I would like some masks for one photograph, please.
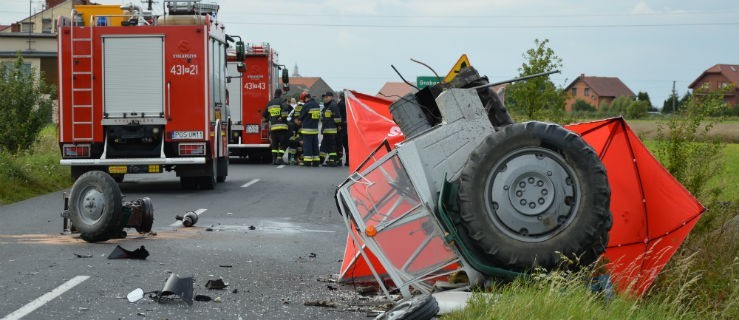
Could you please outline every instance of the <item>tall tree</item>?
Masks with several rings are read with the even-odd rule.
[[[533,119],[543,115],[540,113],[544,110],[554,113],[564,110],[566,96],[562,88],[557,88],[548,76],[546,77],[539,77],[525,81],[512,84],[506,90],[507,92],[508,106],[515,112],[523,113],[528,119]],[[561,69],[563,65],[562,61],[548,45],[549,39],[540,40],[536,38],[534,42],[535,47],[526,51],[523,55],[525,61],[518,70],[521,77]]]
[[[647,92],[645,92],[639,91],[637,95],[637,101],[645,101],[647,104],[649,112],[655,109],[653,105]]]

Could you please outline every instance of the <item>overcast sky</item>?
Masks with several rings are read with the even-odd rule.
[[[256,1],[222,0],[219,19],[226,23],[227,33],[240,35],[249,41],[268,41],[280,54],[280,61],[292,71],[296,63],[302,76],[321,76],[336,90],[346,88],[374,95],[385,82],[400,80],[390,67],[393,63],[410,81],[420,75],[431,75],[427,69],[408,60],[414,58],[428,63],[443,76],[462,53],[466,53],[475,67],[494,81],[515,77],[523,61],[522,54],[534,45],[534,39],[550,39],[550,45],[564,62],[563,73],[552,78],[557,84],[565,86],[580,74],[619,77],[635,92],[646,90],[658,108],[671,92],[673,79],[680,96],[701,72],[717,63],[739,64],[739,0],[690,1],[684,0],[462,0],[282,0]],[[9,24],[27,16],[29,1],[3,0],[3,8],[0,12],[0,24]],[[115,4],[129,1],[97,0],[101,3]],[[42,2],[34,0],[31,5],[38,8]]]

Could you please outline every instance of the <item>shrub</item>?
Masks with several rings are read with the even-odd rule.
[[[1,65],[0,70],[0,116],[0,147],[14,153],[30,148],[38,136],[39,132],[51,120],[51,100],[42,96],[42,92],[48,92],[49,88],[42,81],[37,80],[33,72],[29,72],[23,68],[23,59],[19,56],[14,65]]]

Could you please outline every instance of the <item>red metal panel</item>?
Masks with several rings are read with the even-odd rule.
[[[265,55],[247,55],[245,59],[246,71],[243,75],[242,84],[242,122],[245,126],[250,125],[259,125],[260,129],[260,133],[252,133],[242,132],[242,144],[264,144],[269,143],[268,128],[262,121],[262,113],[272,94],[270,91],[270,74],[272,62],[269,56]]]

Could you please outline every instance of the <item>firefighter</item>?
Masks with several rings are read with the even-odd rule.
[[[302,136],[300,133],[300,118],[304,103],[306,92],[302,92],[298,101],[293,107],[291,114],[292,115],[290,124],[291,126],[291,135],[289,139],[290,150],[288,154],[289,160],[289,164],[296,164],[301,166],[304,165],[303,158],[303,141]],[[291,106],[292,104],[292,98],[291,100]]]
[[[323,136],[321,144],[321,149],[325,151],[327,161],[326,165],[330,167],[335,167],[337,164],[337,118],[339,123],[341,120],[339,111],[335,101],[333,100],[334,96],[333,92],[329,91],[322,95],[324,105],[321,116],[322,132],[321,132]]]
[[[269,120],[270,130],[271,149],[273,160],[273,164],[278,165],[282,164],[284,154],[288,144],[289,136],[287,118],[290,112],[289,107],[282,97],[282,90],[276,89],[274,94],[274,98],[268,102],[262,116],[265,121]]]
[[[347,166],[349,165],[349,156],[347,126],[347,117],[345,99],[344,92],[342,91],[339,96],[339,101],[337,104],[338,109],[340,113],[340,117],[337,123],[338,134],[337,137],[337,159],[339,166],[343,155],[345,156],[344,161],[344,165]]]
[[[319,167],[319,157],[318,132],[318,128],[321,116],[321,110],[319,104],[313,100],[309,93],[305,93],[304,98],[305,102],[300,113],[298,124],[301,125],[300,132],[303,138],[303,150],[305,166]]]

